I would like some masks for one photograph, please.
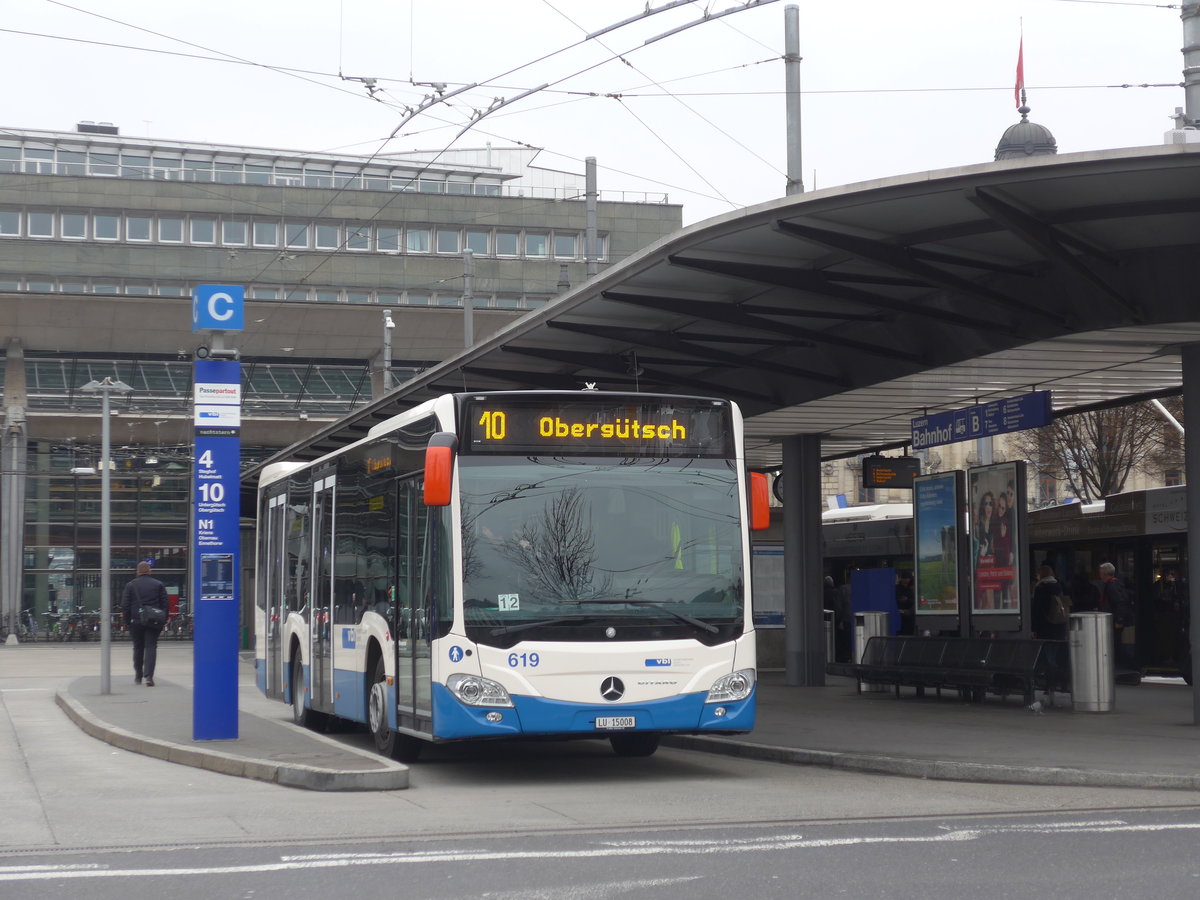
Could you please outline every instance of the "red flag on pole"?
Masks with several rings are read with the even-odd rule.
[[[1023,52],[1023,35],[1020,41],[1017,65],[1016,68],[1016,81],[1014,91],[1015,106],[1019,109],[1021,105],[1021,93],[1024,87]]]

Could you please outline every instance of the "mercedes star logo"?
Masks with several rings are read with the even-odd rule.
[[[619,678],[613,677],[608,677],[602,682],[600,690],[602,697],[611,702],[619,700],[623,695],[625,691],[625,687],[623,683]]]

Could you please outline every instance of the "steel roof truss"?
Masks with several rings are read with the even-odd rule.
[[[1064,245],[1069,243],[1091,256],[1115,267],[1117,261],[1110,255],[1081,241],[1042,221],[992,192],[977,187],[968,196],[979,208],[1017,237],[1052,260],[1085,279],[1090,285],[1099,289],[1140,321],[1144,318],[1140,304],[1131,301],[1105,278],[1098,275]]]
[[[837,276],[829,272],[795,267],[745,263],[741,264],[684,257],[675,254],[668,259],[672,264],[750,281],[843,300],[904,315],[931,319],[944,326],[950,326],[1023,338],[1023,332],[1007,324],[905,300],[887,297],[859,290],[837,283]]]
[[[706,320],[774,333],[782,332],[798,339],[855,350],[872,355],[881,356],[919,364],[924,361],[921,355],[895,348],[850,338],[816,329],[784,323],[749,313],[737,305],[703,301],[692,301],[683,309],[676,309],[673,300],[642,295],[603,292],[606,299],[652,308],[684,312]],[[688,333],[688,338],[697,338],[694,334]],[[757,307],[767,312],[774,311],[761,307]]]
[[[928,284],[973,296],[984,301],[1068,326],[1067,319],[1045,307],[1027,303],[931,265],[917,258],[909,247],[782,220],[775,224],[780,231],[834,249],[852,253],[859,257],[925,280]],[[962,264],[967,265],[969,260],[963,258]]]
[[[708,369],[714,363],[721,363],[741,369],[756,368],[826,384],[849,387],[849,381],[845,378],[783,364],[770,363],[759,357],[751,361],[746,357],[715,350],[683,339],[679,335],[646,329],[627,328],[549,321],[546,326],[599,337],[621,340],[654,348],[665,348],[694,358],[697,366]]]

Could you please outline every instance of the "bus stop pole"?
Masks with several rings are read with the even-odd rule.
[[[1200,696],[1194,680],[1196,651],[1200,646],[1200,606],[1197,602],[1197,567],[1200,563],[1200,441],[1185,440],[1186,501],[1189,518],[1188,535],[1187,539],[1189,632],[1190,646],[1189,663],[1192,667],[1193,726],[1200,724]],[[1200,344],[1188,344],[1181,347],[1184,412],[1184,425],[1200,423]]]

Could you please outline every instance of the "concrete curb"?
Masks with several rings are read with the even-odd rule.
[[[55,691],[56,704],[87,734],[122,749],[171,762],[244,778],[249,778],[290,787],[319,791],[386,791],[404,789],[409,786],[409,770],[407,766],[380,758],[380,769],[333,769],[250,758],[202,747],[187,746],[136,734],[98,719],[80,703],[62,691]]]
[[[940,780],[1049,786],[1072,786],[1186,790],[1200,790],[1200,775],[1118,772],[1060,767],[1032,767],[896,757],[762,745],[725,738],[675,735],[663,738],[663,746],[713,753],[763,761],[800,765],[810,765],[861,772]]]

